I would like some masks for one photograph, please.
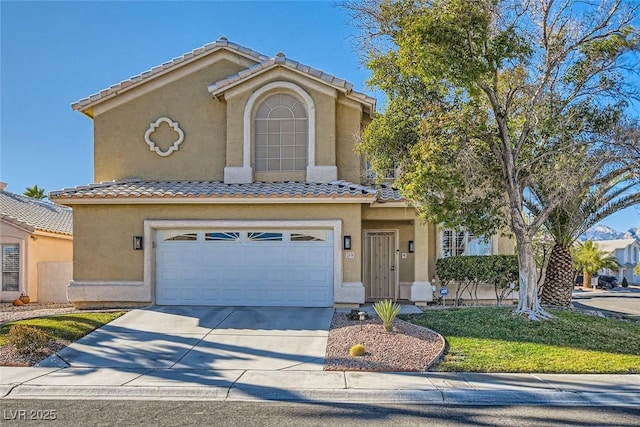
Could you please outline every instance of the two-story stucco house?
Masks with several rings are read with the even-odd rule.
[[[635,266],[640,262],[640,242],[633,238],[627,238],[621,239],[598,241],[595,242],[599,250],[615,258],[618,265],[618,270],[614,271],[607,269],[603,269],[598,273],[608,275],[616,275],[620,284],[625,277],[629,284],[640,284],[640,275],[634,275]]]
[[[74,277],[68,288],[69,300],[80,306],[139,304],[180,305],[302,306],[353,305],[380,298],[404,299],[421,305],[432,299],[430,280],[434,275],[436,258],[442,254],[466,253],[472,250],[471,238],[463,233],[441,232],[435,226],[417,221],[415,211],[390,187],[379,188],[368,183],[364,158],[354,151],[356,138],[375,112],[375,99],[353,90],[351,83],[287,58],[283,53],[271,58],[223,38],[73,104],[73,108],[94,120],[95,184],[52,192],[51,199],[74,208]],[[496,237],[481,247],[488,253],[512,251],[512,244]]]

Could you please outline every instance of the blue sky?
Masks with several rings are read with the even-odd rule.
[[[26,187],[36,184],[50,191],[93,182],[93,129],[91,120],[70,108],[71,103],[217,39],[223,35],[232,41],[270,56],[282,51],[289,57],[352,82],[358,90],[380,98],[380,94],[366,88],[365,83],[370,73],[360,63],[353,40],[356,30],[350,25],[347,13],[330,1],[263,2],[21,2],[2,1],[0,5],[1,51],[0,180],[7,182],[9,191],[22,193]],[[640,226],[640,209],[634,208],[619,213],[602,222],[620,231]]]

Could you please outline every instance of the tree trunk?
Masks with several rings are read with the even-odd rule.
[[[567,307],[571,305],[571,301],[573,288],[573,279],[572,258],[571,253],[568,247],[556,244],[552,249],[547,267],[541,298],[541,302],[544,304]]]
[[[583,273],[583,288],[590,288],[591,286],[592,273],[585,270]]]
[[[518,307],[515,312],[521,314],[525,314],[532,320],[539,320],[548,319],[552,317],[549,313],[544,310],[540,304],[538,296],[537,273],[533,249],[532,238],[523,233],[516,233],[519,268],[519,302]]]

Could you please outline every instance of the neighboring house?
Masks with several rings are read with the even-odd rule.
[[[613,275],[617,277],[620,284],[625,277],[629,284],[640,284],[640,275],[634,275],[634,269],[640,259],[640,241],[631,238],[623,239],[597,241],[594,242],[601,251],[615,258],[619,266],[618,270],[614,271],[607,269],[600,270],[598,273],[604,275]]]
[[[0,300],[4,302],[13,301],[22,294],[29,295],[32,302],[67,302],[67,287],[72,275],[73,244],[72,239],[72,210],[66,207],[6,191],[6,183],[0,183],[0,241],[2,248],[2,285],[0,295]]]
[[[94,176],[96,184],[51,192],[51,199],[74,208],[74,277],[68,290],[70,300],[79,306],[138,304],[180,305],[319,306],[354,305],[381,298],[405,299],[421,305],[432,299],[431,279],[435,274],[435,261],[449,246],[465,253],[474,246],[472,237],[442,241],[442,234],[434,225],[421,223],[412,209],[393,188],[370,185],[365,159],[354,151],[356,137],[374,114],[375,99],[353,90],[350,83],[285,57],[282,53],[270,58],[223,38],[79,101],[71,106],[94,121]],[[513,244],[497,237],[482,245],[482,250],[492,253],[513,252]]]

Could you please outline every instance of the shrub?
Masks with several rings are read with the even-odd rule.
[[[11,327],[7,336],[7,341],[15,347],[18,352],[25,354],[39,351],[54,338],[48,333],[40,329],[26,325],[15,325]]]
[[[348,320],[357,321],[361,320],[360,319],[360,315],[359,317],[360,310],[356,309],[352,309],[346,316]],[[370,317],[365,311],[364,318],[366,320],[370,319]]]
[[[350,356],[353,357],[360,356],[364,356],[366,352],[365,349],[364,345],[360,344],[355,344],[357,345],[352,346],[349,352]]]
[[[629,284],[626,277],[623,277],[623,279],[621,285],[621,286],[625,288],[629,286]]]
[[[438,259],[436,263],[436,274],[445,286],[452,282],[457,282],[459,285],[455,297],[455,301],[459,300],[463,292],[467,291],[471,299],[477,300],[477,287],[481,284],[493,285],[498,305],[513,290],[509,287],[511,283],[517,284],[519,275],[517,255],[493,255],[489,256],[458,256]]]
[[[375,311],[382,320],[384,329],[388,332],[391,332],[393,329],[393,322],[395,318],[398,314],[401,308],[400,304],[397,304],[390,300],[382,300],[375,303],[373,307]]]

